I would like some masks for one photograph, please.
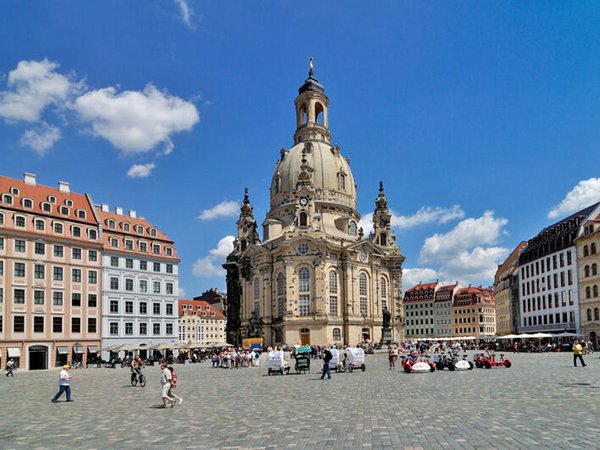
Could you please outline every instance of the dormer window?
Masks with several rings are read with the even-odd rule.
[[[77,217],[81,219],[86,219],[86,212],[83,210],[77,210]]]
[[[75,237],[81,237],[81,231],[80,227],[74,226],[72,228],[72,236]]]
[[[166,255],[168,256],[172,256],[172,248],[166,248]]]
[[[64,202],[67,207],[73,207],[73,201],[69,199],[66,199],[65,202]]]
[[[20,191],[19,189],[15,187],[11,187],[9,191],[11,194],[17,197],[20,195]]]
[[[110,246],[114,248],[118,248],[119,246],[118,239],[116,238],[110,238]]]
[[[96,240],[97,238],[97,231],[94,229],[90,229],[88,232],[88,236],[90,240]]]
[[[31,209],[33,208],[33,201],[30,199],[27,198],[22,200],[22,204],[24,208]]]
[[[107,223],[108,228],[113,229],[115,229],[115,221],[113,220],[108,220]]]
[[[48,196],[48,202],[52,204],[55,204],[56,202],[56,197],[54,196]]]
[[[52,212],[52,205],[49,203],[45,202],[41,204],[42,211],[45,212],[49,213]]]
[[[131,231],[130,230],[130,225],[127,223],[123,223],[122,226],[123,230],[127,232]]]
[[[69,208],[64,206],[61,206],[60,209],[60,213],[64,215],[68,215],[69,213]]]
[[[356,236],[357,234],[357,225],[355,221],[350,221],[349,226],[349,234],[352,236]]]
[[[144,229],[143,226],[139,225],[137,225],[136,228],[136,232],[141,235],[145,234],[144,233]]]
[[[150,234],[152,237],[156,237],[157,233],[156,229],[152,229],[154,228],[150,229]]]
[[[13,203],[13,198],[11,195],[5,194],[4,194],[2,198],[4,203],[8,205],[12,205]]]

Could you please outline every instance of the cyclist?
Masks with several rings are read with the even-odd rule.
[[[142,359],[137,354],[131,363],[130,368],[131,373],[134,374],[135,378],[138,379],[141,374],[141,370],[144,366],[144,363]]]

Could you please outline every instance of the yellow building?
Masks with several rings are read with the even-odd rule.
[[[391,229],[391,213],[381,184],[373,217],[373,232],[366,237],[358,227],[360,216],[356,208],[357,192],[349,161],[338,146],[332,144],[328,123],[329,100],[322,85],[316,80],[312,68],[295,101],[296,129],[292,149],[281,149],[270,187],[270,209],[263,224],[263,240],[259,239],[252,206],[246,193],[238,222],[238,232],[234,250],[224,266],[227,271],[228,315],[228,338],[238,343],[246,337],[264,337],[265,345],[298,344],[351,344],[363,339],[381,340],[384,317],[389,310],[391,332],[389,338],[398,339],[402,338],[402,264],[404,260]]]
[[[479,338],[493,337],[496,333],[496,322],[495,303],[493,293],[490,289],[475,287],[461,288],[456,292],[452,309],[452,332],[454,337],[471,336]]]
[[[521,242],[501,265],[499,265],[495,276],[494,291],[494,295],[496,307],[496,329],[499,336],[517,333],[519,322],[519,297],[518,266],[519,256],[525,247],[527,247],[527,242]]]

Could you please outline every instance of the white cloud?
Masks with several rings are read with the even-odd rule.
[[[180,299],[185,299],[187,295],[187,293],[184,287],[180,286],[178,288],[179,293],[178,294]]]
[[[401,216],[392,213],[392,226],[402,229],[411,228],[422,224],[435,223],[439,223],[444,224],[452,220],[461,219],[466,215],[459,205],[455,205],[450,208],[423,206],[412,216]]]
[[[493,211],[486,211],[482,217],[476,219],[472,218],[463,220],[447,233],[434,235],[426,239],[420,253],[419,261],[423,264],[439,266],[439,278],[457,280],[463,284],[491,284],[498,264],[508,255],[509,250],[495,245],[505,233],[504,227],[508,221],[504,218],[495,218]]]
[[[53,146],[55,142],[59,140],[61,136],[60,130],[56,127],[48,124],[43,121],[39,127],[26,130],[20,140],[20,144],[31,148],[41,156],[42,156]]]
[[[221,239],[220,240],[215,248],[209,251],[209,255],[202,258],[197,259],[193,266],[192,272],[195,277],[225,276],[225,271],[221,266],[227,256],[233,249],[234,236],[228,235]]]
[[[195,29],[195,24],[192,23],[192,19],[194,12],[192,8],[191,8],[186,0],[173,0],[179,8],[181,14],[181,18],[187,27],[191,29]]]
[[[146,164],[135,164],[131,166],[126,175],[131,178],[144,178],[150,176],[152,171],[157,165],[153,163]]]
[[[362,228],[365,236],[369,236],[369,235],[373,230],[373,213],[368,213],[363,215],[362,215],[360,220],[358,224],[359,228]]]
[[[35,122],[39,120],[44,109],[51,105],[63,107],[71,95],[83,87],[83,82],[74,82],[70,77],[57,73],[58,64],[45,59],[41,61],[20,61],[15,69],[8,74],[8,83],[9,90],[0,92],[0,116],[10,121],[20,121]]]
[[[171,153],[172,149],[171,134],[192,129],[199,120],[199,113],[193,104],[180,98],[159,90],[151,84],[147,84],[143,91],[126,91],[119,93],[113,86],[88,92],[76,99],[73,106],[83,120],[91,124],[93,134],[105,138],[114,146],[126,153],[141,153],[148,152],[161,143],[165,146],[165,154]]]
[[[562,216],[566,216],[592,205],[600,200],[600,178],[590,178],[590,179],[580,181],[565,197],[560,204],[554,207],[548,214],[548,218],[553,219]]]
[[[405,268],[402,272],[402,282],[404,291],[420,283],[429,283],[434,281],[440,278],[438,273],[436,270],[429,268]]]
[[[211,208],[202,211],[198,217],[202,220],[211,220],[222,217],[232,217],[236,216],[239,212],[240,208],[240,204],[235,201],[224,201]]]

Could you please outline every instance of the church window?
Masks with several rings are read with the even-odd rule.
[[[334,270],[329,273],[329,292],[332,294],[337,294],[338,290],[337,285],[337,274]]]
[[[341,329],[339,328],[334,328],[333,331],[333,340],[336,341],[340,341],[341,339]]]
[[[324,123],[324,112],[323,114],[324,109],[322,104],[320,103],[316,103],[315,106],[315,122],[318,124],[323,125]]]
[[[339,172],[341,173],[338,173],[338,189],[342,191],[345,191],[346,187],[346,176],[343,172]]]
[[[301,212],[299,216],[299,226],[304,227],[306,227],[308,224],[308,217],[306,213],[307,212]]]
[[[585,257],[589,256],[589,248],[586,244],[583,248],[584,257]]]
[[[299,288],[299,292],[310,292],[310,273],[308,269],[306,268],[301,268],[298,272]]]
[[[310,315],[310,295],[301,294],[299,297],[299,311],[301,316],[306,316]]]
[[[590,247],[590,253],[592,254],[596,254],[597,250],[596,249],[596,244],[594,243],[592,243]]]
[[[332,316],[338,316],[338,297],[334,295],[331,295],[329,301],[330,299],[329,305],[330,309],[329,314]]]
[[[380,286],[381,298],[387,298],[387,283],[385,278],[381,276],[380,281]]]
[[[593,265],[592,263],[591,269],[591,273],[592,275],[596,275],[598,274],[597,265],[595,262]]]
[[[367,294],[368,290],[367,285],[367,276],[365,273],[361,273],[359,277],[359,292],[360,300],[359,298],[360,306],[360,315],[367,315]]]
[[[298,254],[303,256],[308,254],[310,250],[310,246],[307,243],[303,242],[297,245],[297,252]]]
[[[586,287],[586,298],[591,298],[591,289],[588,285],[588,287]]]
[[[286,285],[285,276],[282,272],[277,277],[277,286],[278,306],[277,317],[283,317],[285,313],[285,297]]]
[[[586,265],[584,269],[584,275],[585,277],[589,277],[590,275],[590,266],[588,265]]]
[[[599,293],[597,284],[596,286],[595,284],[593,287],[593,296],[594,298],[598,297]]]
[[[599,308],[595,308],[594,311],[594,320],[598,321],[599,319],[600,321],[600,312]]]
[[[254,298],[255,300],[259,298],[260,296],[260,286],[259,279],[255,277],[253,285],[253,290]]]
[[[357,234],[357,226],[356,222],[352,221],[349,224],[349,234],[353,236],[356,236]]]
[[[591,321],[592,319],[592,311],[589,307],[587,310],[587,321]]]

